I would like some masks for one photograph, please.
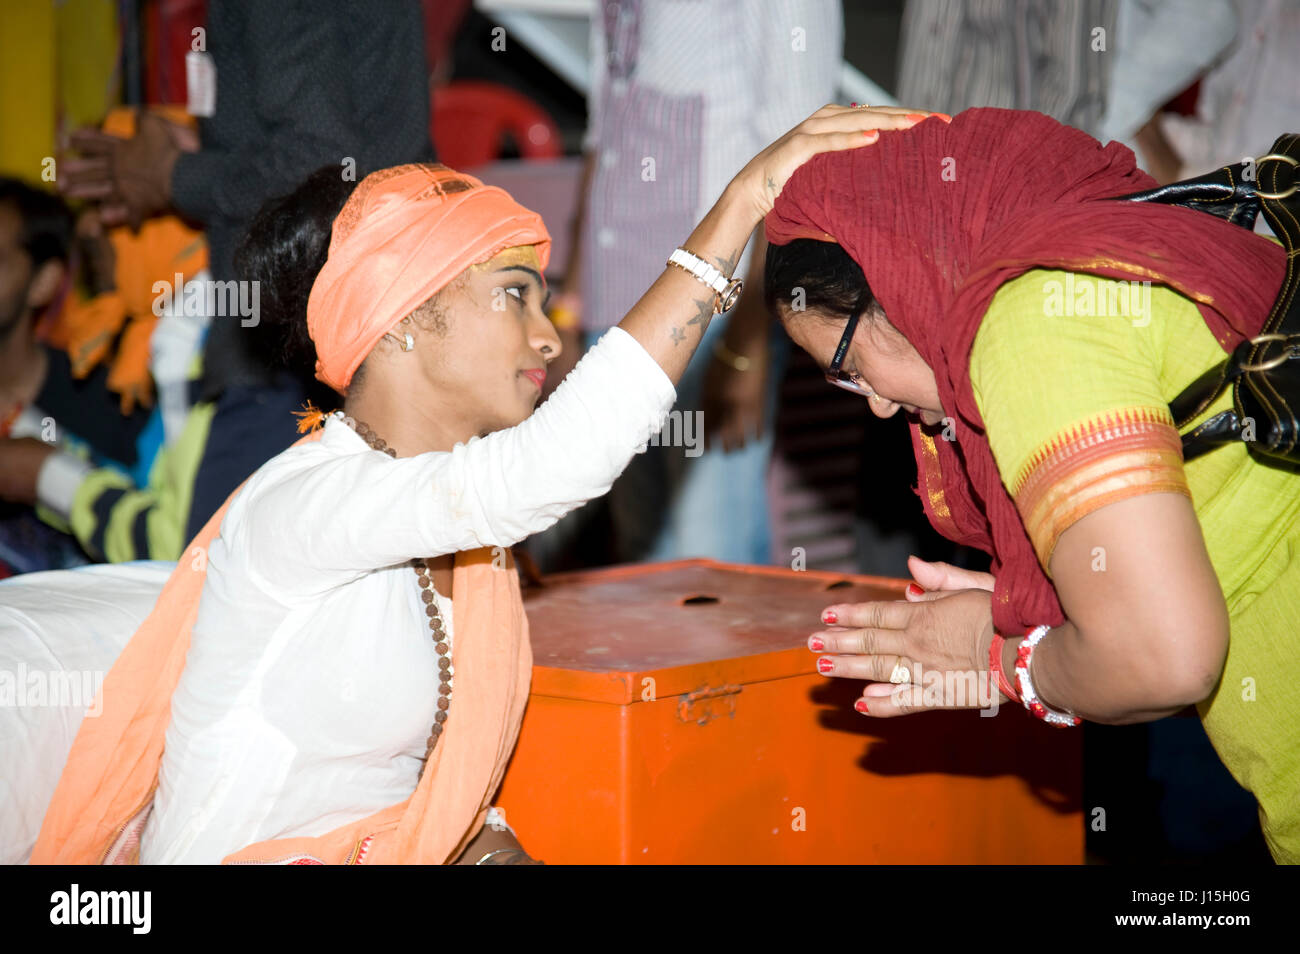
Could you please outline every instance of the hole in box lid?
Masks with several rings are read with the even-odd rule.
[[[697,594],[683,599],[680,604],[684,606],[715,604],[720,602],[719,598],[714,596],[703,594]]]

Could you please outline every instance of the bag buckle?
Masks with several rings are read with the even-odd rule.
[[[1289,188],[1279,193],[1270,193],[1256,189],[1255,194],[1261,198],[1273,200],[1285,199],[1296,193],[1300,187],[1300,183],[1294,182]],[[1282,161],[1293,167],[1300,166],[1300,162],[1288,155],[1275,153],[1271,153],[1258,158],[1255,162],[1257,167],[1270,160]],[[1257,172],[1256,182],[1259,178]]]
[[[1260,335],[1251,339],[1251,343],[1256,345],[1270,341],[1293,341],[1290,345],[1282,350],[1278,355],[1265,361],[1255,364],[1239,363],[1238,368],[1244,372],[1253,372],[1266,371],[1279,366],[1292,358],[1300,358],[1300,335],[1287,335],[1272,333]]]

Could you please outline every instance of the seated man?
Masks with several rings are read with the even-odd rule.
[[[66,284],[70,221],[59,199],[10,179],[0,189],[0,382],[0,422],[0,576],[79,565],[88,561],[177,560],[186,542],[210,515],[209,498],[224,494],[246,476],[233,449],[259,443],[285,447],[296,437],[292,412],[301,405],[301,373],[271,372],[266,387],[232,387],[218,397],[195,403],[202,368],[198,356],[207,317],[193,308],[207,282],[206,257],[190,247],[202,238],[170,219],[150,219],[137,231],[122,227],[104,235],[86,235],[86,260],[90,265],[89,298],[57,307]],[[148,410],[163,350],[193,357],[182,403],[168,400],[159,381],[159,408]],[[154,309],[151,297],[155,281],[175,282],[177,274],[188,283]],[[156,338],[169,327],[181,327],[170,347]]]
[[[0,576],[85,563],[74,541],[38,522],[31,507],[37,503],[38,481],[56,491],[60,483],[68,483],[69,471],[42,467],[57,449],[68,452],[59,459],[128,469],[140,464],[139,445],[151,413],[139,407],[125,416],[107,385],[107,367],[80,379],[74,375],[68,355],[40,340],[38,325],[58,304],[67,285],[72,223],[68,210],[58,198],[19,181],[0,178],[0,500]]]

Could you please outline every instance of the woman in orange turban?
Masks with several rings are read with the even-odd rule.
[[[751,160],[684,244],[686,267],[669,266],[632,311],[591,350],[546,404],[533,413],[560,343],[543,309],[550,240],[539,218],[499,190],[440,165],[407,165],[373,173],[353,191],[326,169],[259,215],[240,254],[245,279],[258,280],[263,320],[288,319],[288,344],[310,335],[319,378],[345,396],[343,410],[303,421],[318,428],[255,472],[191,543],[151,614],[105,679],[100,717],[84,721],[40,833],[33,862],[527,863],[506,825],[488,824],[492,798],[514,745],[528,692],[532,656],[510,546],[602,493],[657,429],[675,399],[675,386],[710,320],[728,296],[726,282],[745,242],[793,170],[816,153],[873,143],[882,129],[908,128],[920,117],[905,110],[826,107]]]

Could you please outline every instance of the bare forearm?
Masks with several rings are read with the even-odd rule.
[[[1141,651],[1136,641],[1120,644],[1090,639],[1068,620],[1047,633],[1034,650],[1031,669],[1034,690],[1045,705],[1058,711],[1068,710],[1088,721],[1109,724],[1123,724],[1152,721],[1174,714],[1185,707],[1186,702],[1173,703],[1159,698],[1160,692],[1153,691],[1151,675],[1135,664],[1134,654]],[[1003,649],[1003,671],[1013,680],[1018,648],[1023,639],[1006,639]]]
[[[701,282],[676,266],[665,266],[663,273],[620,323],[620,327],[637,339],[676,385],[714,315],[716,295]],[[726,277],[731,277],[745,244],[760,218],[752,205],[729,187],[683,244],[684,248],[720,269]],[[663,251],[666,259],[671,249]]]
[[[796,169],[820,152],[864,147],[878,140],[881,130],[904,128],[916,122],[918,114],[899,109],[856,109],[827,105],[754,157],[728,185],[723,194],[683,244],[690,253],[709,262],[731,279],[745,244]],[[674,383],[678,382],[713,315],[718,295],[683,269],[668,266],[619,326],[639,342]]]

